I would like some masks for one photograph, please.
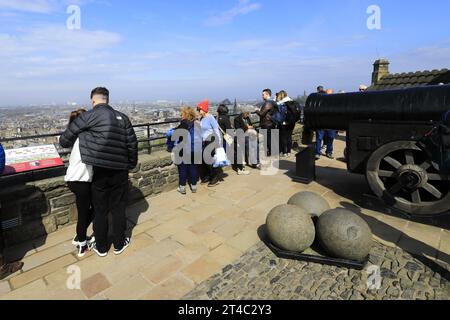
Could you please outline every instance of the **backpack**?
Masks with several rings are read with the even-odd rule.
[[[295,101],[288,101],[290,102],[286,102],[287,110],[286,118],[286,122],[289,124],[293,124],[297,123],[300,119],[301,118],[301,114],[300,105]]]
[[[175,130],[175,128],[171,128],[166,134],[166,142],[167,150],[168,152],[172,152],[173,148],[175,147],[176,143],[175,141],[172,141],[172,137]]]
[[[275,111],[272,116],[272,121],[277,125],[281,125],[286,121],[287,111],[287,106],[284,104],[280,104],[275,107]]]

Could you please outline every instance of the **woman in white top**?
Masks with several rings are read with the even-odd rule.
[[[94,242],[96,240],[87,237],[87,230],[93,219],[93,212],[91,198],[91,184],[93,176],[93,167],[82,162],[79,144],[79,139],[77,139],[74,145],[70,156],[69,165],[65,178],[69,188],[76,195],[76,202],[78,213],[77,229],[77,234],[73,240],[73,244],[78,247],[78,256],[83,257],[90,248],[89,244]],[[72,122],[84,112],[87,111],[83,109],[80,109],[71,113],[69,124]]]

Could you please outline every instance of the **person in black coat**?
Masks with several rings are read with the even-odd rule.
[[[130,120],[127,116],[113,109],[109,104],[109,91],[105,88],[98,88],[92,89],[91,96],[93,110],[84,113],[71,123],[67,130],[63,133],[60,139],[60,145],[64,148],[71,148],[79,137],[80,141],[80,152],[83,163],[93,166],[92,199],[95,212],[94,225],[94,232],[96,237],[94,251],[101,257],[105,257],[108,253],[108,214],[110,210],[113,216],[114,254],[119,255],[129,246],[130,240],[125,235],[127,225],[125,216],[128,191],[128,171],[137,165],[137,153],[138,141]]]
[[[249,163],[249,130],[254,130],[253,124],[250,118],[250,114],[251,113],[247,112],[242,113],[234,119],[234,126],[236,130],[237,135],[243,132],[245,135],[245,145],[240,147],[239,142],[237,136],[234,143],[235,147],[234,151],[235,155],[235,167],[239,175],[246,175],[250,173],[245,170],[244,163],[244,158],[246,163]],[[258,165],[255,162],[254,166]],[[257,139],[257,137],[254,138]]]
[[[233,130],[229,114],[229,110],[227,106],[222,104],[218,107],[217,113],[218,111],[218,123],[222,133],[227,133],[228,130]],[[226,151],[227,146],[226,142],[227,141],[223,140],[223,146]]]

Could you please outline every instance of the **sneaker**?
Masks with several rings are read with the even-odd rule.
[[[197,193],[198,188],[197,185],[191,185],[191,189],[192,193]]]
[[[115,249],[114,252],[115,255],[119,255],[125,251],[128,247],[130,243],[130,238],[126,238],[124,242],[123,247],[120,249]]]
[[[84,257],[86,253],[90,250],[88,245],[87,241],[83,243],[79,243],[78,248],[78,257],[80,258]]]
[[[208,187],[213,187],[217,186],[220,182],[220,179],[217,177],[213,179],[209,182]]]
[[[201,181],[201,184],[206,184],[210,182],[211,178],[208,176],[204,177]]]
[[[72,245],[76,247],[79,245],[78,238],[78,237],[76,234],[72,241]]]
[[[256,169],[260,170],[262,166],[260,163],[255,165],[254,164],[253,168]]]
[[[185,195],[186,195],[186,187],[184,186],[179,186],[177,190],[180,194]]]
[[[315,158],[315,160],[320,160],[321,156],[320,155],[316,155]]]
[[[250,173],[251,172],[247,171],[245,169],[243,170],[238,170],[237,173],[239,175],[249,175]]]
[[[332,154],[331,153],[327,153],[329,154],[326,154],[326,157],[333,160],[334,158]]]
[[[87,238],[87,243],[90,248],[90,251],[92,247],[95,246],[96,240],[94,235],[91,235],[93,236]]]
[[[91,249],[100,257],[106,257],[108,254],[108,252],[105,252],[103,253],[98,250],[96,246],[95,246]]]
[[[73,238],[72,243],[72,245],[78,248],[79,244],[78,237],[77,235]],[[95,237],[93,234],[90,238],[88,235],[87,240],[88,244],[92,242],[93,243],[95,243]]]

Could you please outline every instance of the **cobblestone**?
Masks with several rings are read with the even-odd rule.
[[[273,254],[264,244],[260,243],[251,249],[232,265],[225,267],[221,273],[214,276],[198,286],[183,298],[190,300],[200,300],[205,297],[205,292],[210,299],[220,300],[231,299],[246,299],[255,300],[264,299],[287,300],[381,300],[411,299],[426,300],[450,300],[450,290],[449,273],[443,270],[433,270],[409,254],[397,248],[389,247],[376,243],[371,253],[369,265],[362,271],[291,260],[278,259]],[[376,265],[380,267],[382,282],[381,287],[377,290],[369,290],[367,283],[369,275],[366,268],[371,265]]]

